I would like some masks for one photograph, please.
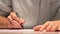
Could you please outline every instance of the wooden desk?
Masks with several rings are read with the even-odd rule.
[[[35,31],[31,29],[24,29],[20,30],[22,29],[18,30],[9,30],[5,29],[7,30],[0,30],[0,34],[60,34],[60,32],[45,32]]]

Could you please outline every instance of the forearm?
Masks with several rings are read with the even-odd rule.
[[[8,28],[8,24],[9,22],[7,18],[0,16],[0,28]]]

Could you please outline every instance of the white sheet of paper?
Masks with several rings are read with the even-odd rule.
[[[14,30],[16,29],[12,30],[4,29],[0,29],[0,34],[60,34],[60,31],[59,33],[55,32],[46,32],[46,30],[42,31],[44,32],[37,31],[37,32],[32,29],[24,29],[20,30],[22,29]]]
[[[36,32],[32,29],[24,29],[20,30],[22,29],[14,30],[10,30],[4,29],[0,29],[0,33],[32,33]],[[46,30],[42,31],[45,32],[45,31]]]
[[[32,29],[21,29],[23,30],[20,29],[16,30],[12,30],[4,29],[0,29],[0,32],[17,32],[21,31],[22,32],[27,31],[31,31],[31,32],[35,30]]]

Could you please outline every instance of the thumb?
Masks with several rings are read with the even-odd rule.
[[[10,15],[13,17],[17,17],[16,13],[15,12],[11,12]]]

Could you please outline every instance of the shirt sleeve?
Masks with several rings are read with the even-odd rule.
[[[7,17],[12,10],[12,1],[10,0],[0,0],[0,16],[2,16]]]

